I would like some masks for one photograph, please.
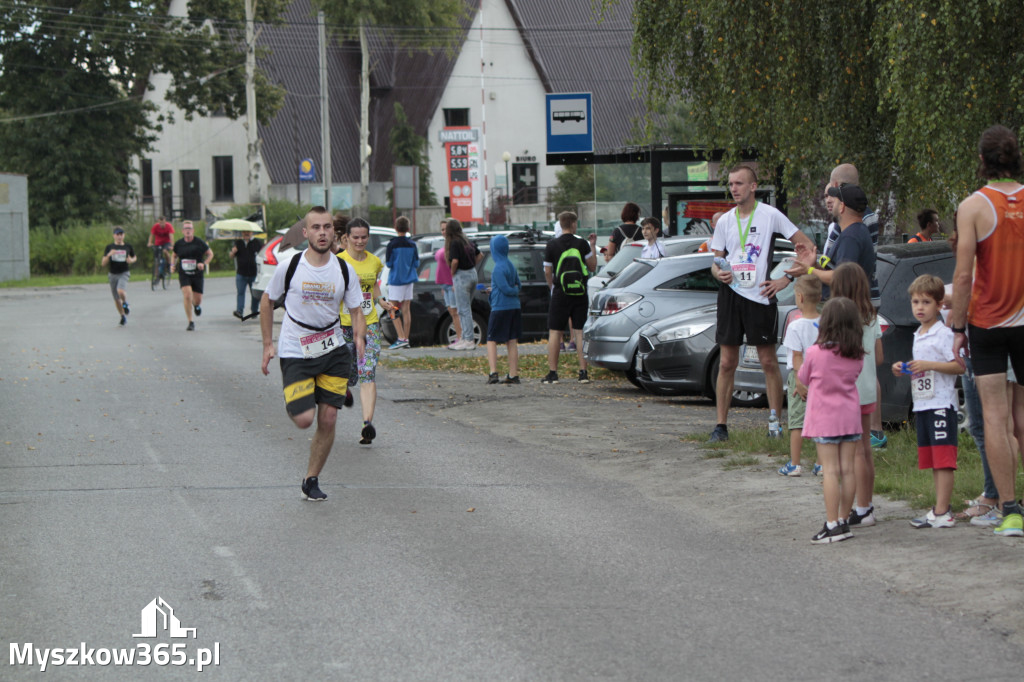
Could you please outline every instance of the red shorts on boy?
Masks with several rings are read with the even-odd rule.
[[[943,409],[915,412],[918,448],[919,469],[957,469],[958,426],[956,409],[951,406]]]

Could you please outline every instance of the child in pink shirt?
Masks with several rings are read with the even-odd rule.
[[[798,373],[798,379],[809,388],[802,435],[816,442],[817,460],[822,467],[824,496],[826,509],[826,525],[810,540],[816,544],[827,544],[852,538],[847,521],[854,498],[854,459],[862,431],[859,398],[856,382],[863,366],[863,333],[859,309],[849,298],[836,297],[826,303],[820,316],[818,341],[804,353],[804,362]]]

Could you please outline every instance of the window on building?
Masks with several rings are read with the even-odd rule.
[[[218,156],[213,157],[214,171],[214,201],[233,201],[233,158],[229,156]]]
[[[141,159],[141,199],[143,204],[150,204],[154,203],[153,179],[153,168],[151,159]]]
[[[443,109],[444,119],[446,127],[467,127],[470,125],[469,112],[469,108],[463,108],[459,109]]]

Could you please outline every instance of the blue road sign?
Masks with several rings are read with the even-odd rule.
[[[559,93],[546,95],[546,111],[547,153],[587,153],[593,151],[592,101],[592,93]]]

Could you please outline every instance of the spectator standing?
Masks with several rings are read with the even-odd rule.
[[[419,260],[418,249],[415,242],[408,237],[410,226],[409,219],[403,215],[396,219],[395,228],[399,235],[390,240],[387,246],[385,262],[389,268],[388,287],[388,298],[401,310],[394,320],[397,337],[396,341],[389,347],[391,350],[409,347],[409,337],[411,329],[411,305],[414,283],[418,280]]]
[[[848,519],[850,526],[871,527],[876,523],[873,504],[873,491],[875,479],[875,472],[870,435],[871,417],[877,406],[877,365],[883,363],[883,352],[881,342],[881,329],[876,310],[871,302],[869,282],[860,266],[852,262],[840,264],[835,270],[832,280],[834,296],[848,298],[853,301],[860,314],[863,327],[863,349],[865,353],[861,372],[857,378],[857,389],[861,415],[862,437],[857,449],[854,465],[856,492],[856,501]]]
[[[455,339],[447,348],[455,350],[462,340],[462,330],[461,321],[456,306],[456,300],[453,285],[452,273],[449,267],[444,246],[434,252],[436,267],[435,282],[441,286],[444,304],[452,320],[453,327],[455,331]],[[447,226],[447,220],[441,220],[441,234],[446,236]]]
[[[826,524],[810,541],[815,544],[828,544],[852,538],[847,520],[854,500],[854,461],[857,444],[861,439],[861,422],[855,381],[863,366],[862,328],[860,315],[855,304],[847,298],[837,297],[825,303],[819,323],[819,335],[817,343],[807,350],[797,379],[808,387],[803,436],[815,440],[818,462],[822,467],[824,500],[826,508]]]
[[[622,244],[626,241],[634,241],[642,238],[641,228],[637,223],[640,217],[640,206],[633,202],[627,202],[621,211],[620,218],[622,222],[613,232],[604,253],[604,258],[606,262],[611,260],[618,251],[622,249]]]
[[[777,471],[781,476],[798,477],[802,474],[801,460],[803,441],[802,432],[806,408],[807,386],[798,380],[797,375],[803,363],[804,353],[817,342],[819,313],[817,307],[821,299],[821,282],[813,277],[805,275],[796,279],[794,287],[795,303],[802,316],[790,323],[786,329],[783,345],[786,349],[788,374],[787,396],[788,400],[788,424],[790,432],[790,461]],[[820,465],[815,465],[814,472],[820,471]]]
[[[933,209],[925,209],[917,214],[917,219],[920,229],[914,236],[909,239],[907,243],[920,243],[933,241],[933,236],[939,232],[940,226],[938,213]]]
[[[1024,166],[1016,135],[1005,126],[995,125],[983,132],[979,141],[980,175],[988,183],[962,202],[957,213],[958,242],[950,328],[954,334],[954,354],[969,345],[984,416],[985,445],[989,465],[1002,505],[1003,521],[994,530],[995,535],[1024,537],[1024,519],[1015,494],[1015,462],[1006,429],[1011,413],[1018,442],[1024,442],[1024,387],[1019,383],[1024,375],[1024,268],[1020,268],[1020,255],[1024,247],[1024,187],[1014,179],[1024,174]],[[1013,386],[1012,409],[1006,395],[1007,363],[1009,357],[1018,382]]]
[[[130,267],[137,259],[133,247],[125,242],[125,231],[118,225],[113,231],[113,242],[105,247],[104,254],[101,261],[102,266],[109,266],[108,279],[117,310],[120,316],[120,325],[125,326],[130,309],[126,297],[126,289],[130,276]]]
[[[465,237],[461,224],[456,218],[448,219],[445,231],[445,255],[452,278],[457,314],[460,320],[462,337],[448,347],[453,350],[471,350],[476,347],[472,309],[472,298],[478,282],[478,275],[476,264],[479,252],[475,245]]]
[[[256,258],[263,245],[262,240],[253,237],[253,231],[242,231],[242,238],[234,241],[230,255],[236,262],[236,306],[234,316],[240,319],[244,317],[245,295],[247,288],[250,295],[250,312],[254,317],[258,312],[258,301],[255,297],[253,287],[257,273],[257,267]]]
[[[490,253],[494,264],[489,295],[491,311],[488,322],[487,337],[487,353],[490,372],[487,383],[520,384],[519,369],[518,342],[522,335],[522,320],[520,299],[521,283],[516,269],[508,258],[509,248],[508,239],[503,235],[495,235],[490,242]],[[504,380],[500,381],[497,366],[497,346],[501,343],[506,343],[509,369]]]
[[[918,444],[918,469],[932,469],[936,496],[935,506],[923,517],[911,520],[911,525],[917,528],[947,528],[955,525],[950,504],[957,465],[957,447],[958,431],[956,403],[955,376],[963,373],[964,368],[953,351],[953,334],[941,321],[940,314],[945,288],[941,280],[933,275],[921,275],[914,280],[908,289],[913,313],[920,325],[914,336],[911,362],[894,362],[892,369],[894,375],[910,374]]]
[[[578,221],[577,215],[566,210],[557,217],[563,234],[547,242],[544,257],[545,277],[551,293],[548,315],[548,358],[549,372],[541,381],[546,384],[558,383],[557,369],[563,331],[570,321],[579,365],[578,379],[579,383],[589,383],[586,359],[583,352],[582,333],[588,310],[586,283],[590,271],[596,270],[596,234],[591,234],[587,240],[577,237]]]
[[[790,239],[796,247],[809,252],[814,245],[786,216],[773,207],[756,201],[757,175],[751,167],[742,164],[729,172],[729,191],[737,205],[718,220],[712,237],[711,248],[716,257],[711,272],[724,286],[719,287],[716,340],[720,347],[719,371],[716,386],[716,410],[718,422],[710,437],[711,442],[728,441],[727,421],[741,345],[745,342],[756,347],[760,364],[764,373],[770,409],[769,432],[770,437],[782,437],[778,414],[782,408],[782,381],[776,355],[777,324],[778,314],[775,294],[789,284],[788,278],[768,279],[775,235]]]
[[[643,220],[641,226],[643,237],[647,242],[643,248],[641,254],[641,258],[659,259],[665,257],[666,255],[660,222],[657,218],[650,217]]]

